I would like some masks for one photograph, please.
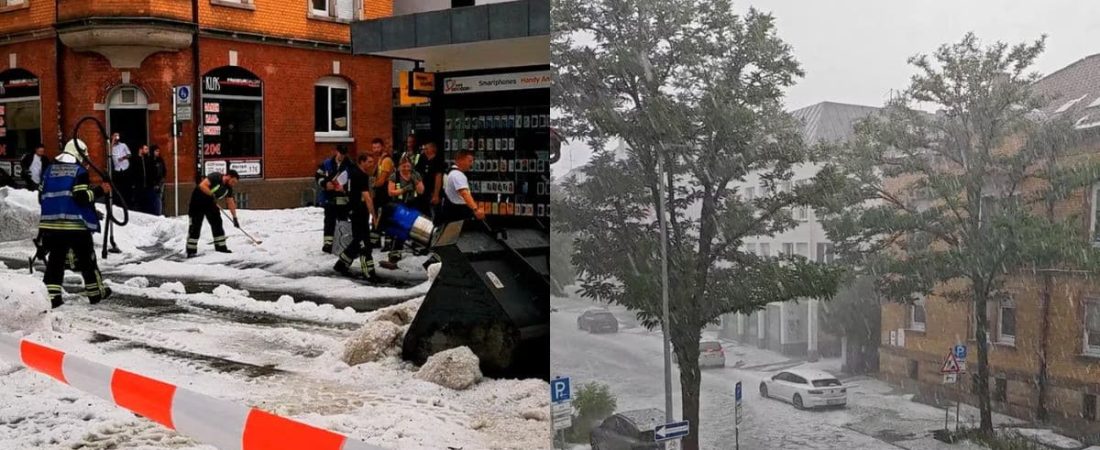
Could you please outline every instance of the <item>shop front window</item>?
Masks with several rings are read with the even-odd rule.
[[[204,76],[202,97],[203,139],[203,157],[208,163],[203,172],[208,172],[230,168],[235,169],[244,177],[262,177],[263,137],[263,83],[258,77],[244,69],[237,67],[223,67],[209,72]]]
[[[350,136],[349,126],[351,109],[349,97],[349,86],[345,80],[337,78],[325,78],[318,82],[314,89],[315,99],[314,117],[315,121],[315,134],[319,137],[346,137]]]
[[[41,128],[41,109],[39,95],[39,80],[34,74],[22,69],[11,69],[0,73],[0,159],[16,160],[42,143]],[[7,171],[17,171],[10,164],[0,166]]]

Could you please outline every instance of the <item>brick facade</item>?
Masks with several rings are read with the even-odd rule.
[[[977,405],[972,375],[977,371],[977,343],[973,335],[975,311],[972,303],[950,302],[940,296],[932,295],[925,299],[925,330],[912,330],[909,305],[893,303],[882,305],[882,345],[879,350],[881,377],[907,388],[919,388],[926,399],[957,399]],[[1084,356],[1085,298],[1100,298],[1100,282],[1067,273],[1061,273],[1053,277],[1053,292],[1050,305],[1047,353],[1049,383],[1046,404],[1052,424],[1064,432],[1094,442],[1100,441],[1100,420],[1085,420],[1082,416],[1085,394],[1100,396],[1100,357]],[[1015,308],[1015,332],[1013,342],[1000,338],[999,302],[991,299],[986,312],[990,323],[989,338],[990,388],[994,410],[1022,418],[1035,419],[1038,392],[1036,379],[1039,371],[1038,353],[1040,344],[1042,314],[1040,304],[1042,277],[1031,273],[1013,274],[1006,286]],[[1081,231],[1081,247],[1089,246],[1091,199],[1084,190],[1077,190],[1055,206],[1055,217],[1071,222]],[[968,374],[960,377],[958,385],[944,385],[940,370],[949,349],[957,343],[966,343],[970,349]],[[1073,164],[1077,158],[1093,158],[1097,153],[1094,146],[1082,148],[1076,157],[1067,159],[1066,164]],[[901,189],[906,181],[893,183],[890,189]],[[903,342],[891,345],[891,333]],[[1023,186],[1025,192],[1036,187],[1032,182]],[[955,291],[966,286],[959,284],[948,287]]]

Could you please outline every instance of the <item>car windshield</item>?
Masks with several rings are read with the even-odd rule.
[[[841,383],[836,379],[829,378],[831,379],[821,379],[812,381],[813,386],[818,387],[824,387],[841,386]]]
[[[700,344],[701,351],[714,351],[721,350],[721,344],[717,342],[704,342]]]
[[[599,312],[591,314],[593,315],[590,316],[595,319],[609,320],[613,320],[614,319],[614,315],[608,312]]]

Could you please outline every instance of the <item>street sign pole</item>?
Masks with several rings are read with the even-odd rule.
[[[178,104],[177,105],[178,91],[178,87],[174,87],[172,98],[172,149],[173,153],[174,181],[174,215],[178,217],[180,215],[179,206],[179,166],[178,143],[178,136],[179,124],[177,112]]]
[[[671,423],[673,419],[673,413],[670,347],[669,279],[668,270],[667,239],[667,216],[665,199],[664,174],[662,156],[657,156],[658,188],[658,209],[660,225],[660,232],[662,283],[662,323],[664,366],[665,398],[665,413],[666,423]]]
[[[739,450],[739,425],[742,420],[742,384],[739,380],[735,385],[735,450]]]

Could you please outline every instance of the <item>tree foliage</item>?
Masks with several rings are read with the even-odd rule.
[[[907,302],[919,298],[974,302],[978,348],[978,394],[980,401],[982,430],[991,431],[986,302],[1008,298],[1011,276],[1019,270],[1042,270],[1089,264],[1091,248],[1085,245],[1073,221],[1047,221],[1038,205],[1051,196],[1063,196],[1095,180],[1095,173],[1043,164],[1052,151],[1047,142],[1064,126],[1035,114],[1045,101],[1032,93],[1031,87],[1039,76],[1028,71],[1043,49],[1045,39],[1011,46],[998,42],[984,47],[975,35],[967,34],[960,42],[942,46],[931,55],[917,55],[908,61],[918,70],[907,89],[888,103],[882,113],[858,125],[856,138],[847,145],[834,150],[839,177],[833,180],[836,196],[830,210],[836,214],[824,222],[830,238],[849,260],[863,261],[862,271],[876,277],[877,288],[890,300]]]
[[[743,17],[734,14],[729,1],[681,0],[558,0],[553,5],[554,36],[552,46],[556,77],[552,100],[562,113],[560,124],[568,135],[585,139],[597,151],[581,176],[564,182],[565,197],[555,202],[555,225],[575,236],[573,260],[583,295],[623,305],[634,310],[647,326],[656,326],[661,315],[661,272],[658,224],[659,182],[665,185],[669,221],[670,335],[679,361],[685,419],[699,424],[699,341],[703,327],[725,313],[756,311],[768,303],[807,297],[826,298],[835,292],[839,271],[795,257],[763,258],[739,250],[745,237],[773,235],[796,225],[789,212],[791,206],[810,204],[824,195],[824,187],[814,182],[787,190],[779,189],[792,179],[794,166],[811,160],[812,154],[802,142],[799,123],[782,108],[781,95],[802,73],[787,44],[777,37],[772,16],[753,10]],[[746,181],[754,173],[769,191],[751,201],[740,195],[738,184]],[[697,431],[683,441],[687,450],[697,449]],[[621,152],[604,148],[613,139],[623,143]],[[658,162],[666,169],[664,177],[657,175]]]
[[[610,391],[609,386],[601,383],[592,382],[585,384],[578,388],[573,404],[576,411],[576,415],[569,433],[570,442],[588,443],[590,431],[601,422],[614,413],[617,406],[617,401],[615,397]]]

